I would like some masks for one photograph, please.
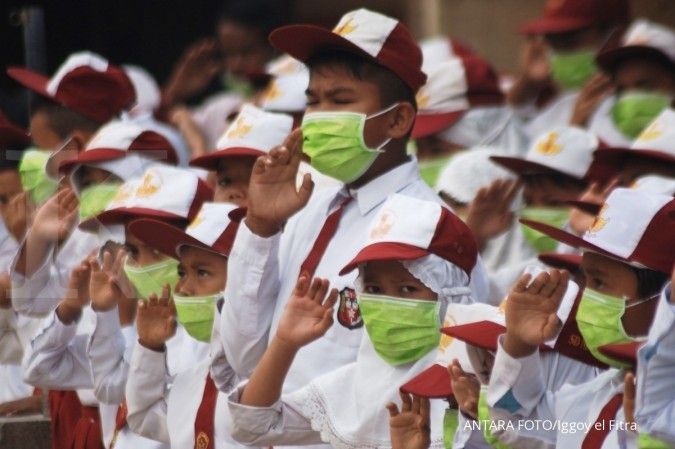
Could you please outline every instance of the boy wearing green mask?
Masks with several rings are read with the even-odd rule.
[[[675,263],[675,237],[672,218],[675,203],[671,197],[618,188],[609,197],[591,229],[582,238],[551,226],[530,221],[524,223],[561,241],[584,250],[581,266],[585,280],[585,288],[576,310],[575,321],[586,346],[596,359],[613,367],[590,381],[576,386],[564,387],[554,394],[547,392],[540,379],[539,345],[558,335],[560,324],[556,312],[567,286],[568,273],[556,271],[540,274],[533,281],[529,275],[523,276],[512,290],[506,303],[506,334],[500,337],[487,397],[488,405],[511,419],[548,419],[562,423],[586,423],[588,430],[577,432],[561,431],[562,427],[546,435],[520,431],[518,435],[509,434],[510,444],[518,444],[517,439],[536,438],[553,447],[588,447],[619,448],[622,441],[634,439],[639,429],[623,414],[622,401],[626,363],[603,350],[604,345],[631,342],[648,333],[656,308],[658,295]],[[609,421],[623,425],[611,425]]]
[[[451,303],[472,303],[469,275],[477,259],[477,250],[468,228],[454,215],[437,203],[394,194],[385,203],[368,228],[368,238],[363,247],[340,271],[346,273],[358,269],[356,300],[360,308],[366,332],[355,362],[312,380],[307,386],[288,394],[281,394],[288,371],[296,358],[310,343],[325,334],[334,323],[334,307],[338,301],[338,290],[334,288],[329,292],[329,281],[317,278],[311,281],[303,274],[299,279],[270,344],[247,384],[239,387],[229,395],[233,437],[245,445],[317,444],[324,442],[333,446],[390,448],[388,414],[385,404],[399,397],[399,386],[431,364],[440,338],[441,318]],[[439,447],[443,429],[434,418],[431,424],[432,447]],[[338,322],[345,320],[354,310],[340,301],[336,312]],[[432,416],[437,418],[443,414],[442,404],[432,404]]]
[[[227,204],[206,203],[185,231],[155,220],[143,219],[132,222],[128,228],[139,240],[163,254],[177,259],[179,278],[172,295],[167,287],[160,295],[151,295],[149,302],[139,302],[137,319],[138,337],[133,353],[126,390],[128,411],[127,420],[131,429],[144,436],[168,443],[173,447],[192,447],[207,443],[214,447],[240,447],[223,430],[216,416],[216,402],[226,398],[217,392],[232,389],[237,379],[218,347],[219,342],[212,333],[223,301],[223,291],[227,278],[227,260],[243,211]],[[175,332],[177,324],[185,330],[193,342],[193,354],[181,354],[181,363],[192,361],[188,368],[177,373],[169,386],[166,359],[175,355],[166,349]]]
[[[262,355],[300,274],[329,278],[339,292],[343,313],[337,316],[338,324],[298,354],[284,386],[288,392],[307,384],[314,377],[336,369],[354,360],[362,337],[363,322],[354,296],[354,274],[339,275],[339,271],[354,253],[362,247],[368,225],[389,195],[395,192],[440,203],[438,196],[420,179],[417,164],[407,155],[406,148],[415,117],[415,92],[426,80],[421,68],[421,53],[405,26],[392,18],[364,9],[347,13],[333,31],[308,25],[296,25],[278,29],[270,35],[273,45],[306,63],[310,71],[306,111],[301,129],[291,133],[282,146],[272,149],[268,156],[258,158],[254,166],[248,193],[248,215],[240,228],[228,263],[229,279],[225,295],[228,299],[221,316],[220,335],[228,360],[238,375],[248,377]],[[304,152],[313,168],[342,182],[343,186],[313,191],[311,177],[306,174],[298,191],[295,178]],[[479,263],[471,279],[478,298],[485,298],[486,288]]]

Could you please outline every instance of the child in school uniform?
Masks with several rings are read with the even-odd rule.
[[[285,137],[292,131],[293,121],[292,117],[286,114],[267,112],[249,104],[245,104],[229,127],[218,140],[215,151],[195,158],[190,162],[190,166],[202,168],[216,173],[216,180],[214,201],[231,203],[241,207],[247,207],[247,193],[253,165],[257,157],[264,155],[272,148],[282,143]]]
[[[636,447],[634,424],[627,422],[622,407],[626,363],[599,350],[604,345],[631,342],[648,333],[658,303],[656,299],[675,263],[672,213],[675,203],[672,197],[647,193],[632,189],[616,189],[611,193],[590,229],[582,238],[545,224],[524,220],[525,224],[584,251],[581,266],[585,279],[585,287],[577,308],[575,320],[585,345],[595,358],[613,367],[590,381],[574,386],[564,387],[552,394],[541,382],[541,368],[538,346],[557,335],[560,328],[556,313],[567,286],[568,274],[556,270],[538,275],[533,281],[529,275],[523,276],[512,290],[506,303],[506,333],[500,337],[486,402],[500,416],[511,420],[526,419],[548,419],[565,423],[587,423],[589,431],[568,432],[559,427],[555,431],[536,435],[521,428],[515,432],[508,429],[498,436],[500,441],[515,447],[533,438],[543,447],[572,447],[595,448]]]
[[[45,320],[40,331],[33,339],[24,360],[26,378],[32,385],[76,391],[82,405],[82,418],[77,425],[91,430],[91,434],[81,428],[75,436],[75,441],[88,447],[97,441],[109,447],[116,433],[116,417],[119,406],[123,401],[125,376],[124,357],[129,358],[127,348],[131,348],[134,339],[133,332],[122,335],[122,326],[129,327],[133,322],[133,300],[130,305],[127,296],[138,297],[147,296],[155,287],[176,278],[176,264],[147,250],[143,250],[125,237],[124,222],[134,217],[151,216],[185,225],[196,213],[203,202],[212,197],[211,189],[192,172],[160,164],[149,167],[142,177],[130,180],[120,186],[115,197],[106,210],[79,224],[87,232],[102,233],[101,228],[107,227],[108,240],[127,244],[130,249],[128,258],[123,259],[121,254],[114,254],[116,271],[111,269],[113,253],[94,248],[103,255],[105,271],[88,255],[74,271],[64,298]],[[119,304],[110,304],[111,291],[122,295],[120,282],[127,277],[131,285],[119,300]],[[136,436],[134,444],[143,444]],[[100,422],[101,430],[93,428]],[[112,283],[111,277],[116,277],[117,283]],[[83,435],[87,441],[79,441]]]
[[[144,219],[131,222],[129,229],[140,241],[165,255],[178,259],[179,278],[174,288],[162,291],[160,295],[155,295],[146,303],[139,303],[137,319],[138,337],[133,353],[126,390],[128,413],[127,419],[131,429],[144,436],[168,443],[173,447],[199,447],[228,448],[242,447],[232,440],[222,423],[222,413],[228,413],[225,397],[220,391],[228,391],[236,385],[236,377],[226,361],[214,358],[215,352],[209,353],[213,327],[224,299],[222,295],[227,275],[227,258],[243,212],[230,204],[206,203],[185,231],[154,220]],[[166,367],[167,351],[166,344],[176,331],[176,324],[180,324],[195,343],[195,354],[192,365],[172,376]]]
[[[441,319],[450,303],[472,303],[469,277],[477,258],[476,247],[469,230],[459,219],[438,203],[395,194],[386,201],[368,228],[366,244],[340,272],[359,271],[355,301],[359,304],[366,333],[360,345],[356,361],[317,378],[304,387],[289,394],[281,394],[286,375],[295,357],[309,343],[325,334],[333,323],[333,309],[338,299],[338,291],[334,288],[328,293],[329,281],[315,278],[312,282],[304,273],[299,279],[269,346],[249,380],[229,394],[233,437],[244,444],[267,445],[303,445],[325,442],[336,448],[391,448],[388,425],[388,413],[384,406],[398,396],[398,388],[406,380],[423,370],[433,358],[440,336]],[[437,418],[431,422],[431,447],[442,447],[442,426]],[[346,320],[355,312],[351,303],[337,306],[337,320]],[[442,408],[433,406],[432,417],[442,417]]]

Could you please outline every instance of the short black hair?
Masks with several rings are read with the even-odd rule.
[[[53,131],[62,139],[66,139],[76,130],[82,130],[94,133],[103,125],[97,121],[50,100],[40,97],[36,97],[31,106],[31,114],[33,115],[39,112],[44,113],[47,117],[48,122]]]
[[[415,92],[398,76],[390,70],[376,63],[356,54],[339,50],[325,50],[316,54],[305,62],[311,72],[320,70],[325,67],[343,67],[357,79],[374,83],[378,87],[382,108],[395,103],[406,102],[411,104],[417,110]]]
[[[661,291],[670,276],[665,273],[649,269],[630,266],[637,278],[637,282],[638,298],[643,299],[652,297],[656,295]]]
[[[266,39],[270,32],[288,22],[288,12],[290,9],[288,0],[228,0],[218,13],[217,20],[218,25],[225,22],[232,22],[246,27],[258,31],[263,39]]]

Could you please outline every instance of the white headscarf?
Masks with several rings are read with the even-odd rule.
[[[303,388],[287,396],[284,400],[311,421],[312,428],[320,433],[322,439],[337,449],[390,449],[389,416],[385,406],[388,402],[400,403],[399,390],[400,386],[429,367],[435,361],[436,351],[432,351],[412,364],[393,366],[384,361],[376,352],[369,338],[365,336],[362,340],[355,362],[319,377]],[[402,263],[411,274],[436,293],[443,309],[451,302],[472,303],[468,275],[457,266],[435,255],[431,255]],[[431,449],[443,449],[443,418],[446,405],[441,401],[431,401]],[[362,282],[357,278],[355,285],[359,290]]]
[[[525,133],[519,120],[511,108],[507,106],[490,106],[488,107],[476,107],[469,110],[451,127],[439,133],[439,136],[442,140],[469,148],[477,146],[494,146],[502,149],[509,155],[524,155],[529,147],[529,140]]]

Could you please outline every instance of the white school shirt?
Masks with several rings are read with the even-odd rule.
[[[670,303],[672,292],[672,285],[668,285],[662,293],[646,343],[638,352],[636,403],[636,420],[640,431],[675,446],[675,305]]]
[[[195,352],[200,360],[173,376],[168,375],[166,364],[166,351],[153,351],[136,342],[132,357],[127,389],[128,425],[136,432],[147,437],[168,443],[174,448],[191,448],[195,445],[194,425],[203,394],[210,365],[209,344],[197,342]],[[229,421],[229,412],[225,394],[219,391],[214,418],[214,449],[247,448],[233,441],[223,423]],[[233,386],[234,375],[229,386]]]
[[[253,234],[244,223],[239,229],[228,262],[228,281],[224,295],[226,299],[220,321],[220,333],[227,359],[237,374],[242,378],[249,377],[267,346],[269,337],[274,335],[279,318],[298,278],[300,267],[313,245],[327,217],[343,201],[348,189],[342,187],[338,189],[325,189],[315,193],[306,207],[288,221],[284,231],[269,238],[263,238]],[[412,159],[359,188],[349,192],[354,199],[344,208],[340,222],[317,267],[315,276],[329,279],[332,286],[339,291],[353,287],[356,271],[341,277],[337,274],[363,247],[369,225],[381,205],[391,193],[398,193],[441,203],[441,199],[420,178],[417,163]],[[329,329],[325,336],[300,350],[288,374],[284,387],[284,392],[291,392],[305,385],[313,378],[354,361],[363,333],[363,327],[350,330],[336,320],[336,324]],[[479,260],[472,275],[472,289],[477,299],[487,297],[487,284],[482,265]]]
[[[555,393],[547,389],[542,377],[542,365],[539,350],[523,358],[512,358],[502,347],[504,336],[499,338],[499,346],[492,372],[488,392],[488,402],[493,418],[505,419],[513,423],[513,427],[495,433],[500,441],[510,446],[526,449],[531,448],[564,449],[581,447],[586,435],[587,426],[593,427],[602,409],[616,394],[623,393],[625,371],[614,368],[610,368],[589,381],[576,385],[565,385]],[[627,430],[622,407],[620,407],[613,419],[613,424],[601,447],[603,449],[636,448],[636,438],[634,433]],[[538,428],[533,428],[531,423],[538,423]]]

